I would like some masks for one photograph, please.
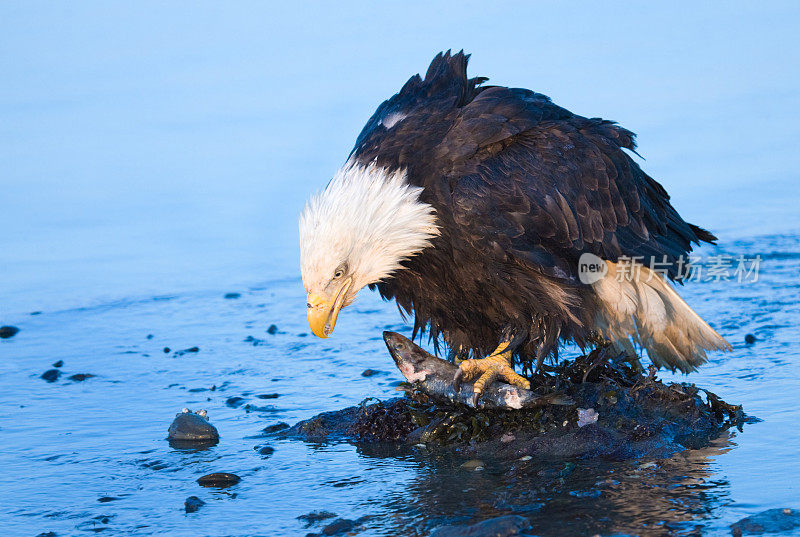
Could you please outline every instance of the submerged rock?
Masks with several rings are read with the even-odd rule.
[[[336,514],[325,510],[315,511],[302,515],[296,516],[297,519],[305,522],[307,528],[321,521],[336,517]]]
[[[271,425],[265,427],[261,430],[265,433],[270,434],[285,430],[285,429],[289,429],[290,426],[284,422],[278,422],[278,423]]]
[[[190,496],[185,500],[184,504],[184,508],[186,513],[193,513],[198,511],[205,503],[205,502],[196,496]]]
[[[197,481],[201,486],[223,488],[238,484],[241,480],[240,476],[230,473],[221,472],[217,473],[213,473],[202,476]]]
[[[168,429],[168,439],[171,444],[175,444],[179,447],[190,446],[198,444],[216,444],[219,440],[219,433],[215,426],[209,423],[205,411],[194,413],[187,409],[178,414]]]
[[[800,529],[800,511],[786,508],[782,509],[779,508],[767,510],[751,516],[744,518],[730,526],[732,533],[735,537],[739,537],[746,535],[779,534],[783,533],[786,534],[796,535],[796,530]]]
[[[260,448],[256,447],[257,452],[265,458],[267,458],[273,454],[275,450],[273,447],[269,446],[265,446]]]
[[[267,328],[266,332],[271,335],[275,335],[278,331],[278,329],[277,325],[273,324],[272,324]]]
[[[352,531],[356,525],[356,521],[340,518],[323,527],[321,534],[328,536],[344,534]]]
[[[19,328],[12,326],[0,326],[0,338],[5,339],[11,338],[19,332]]]
[[[531,524],[527,518],[517,515],[507,515],[483,521],[473,525],[459,525],[440,527],[435,529],[430,533],[431,537],[505,537],[519,534],[523,530],[530,528]]]

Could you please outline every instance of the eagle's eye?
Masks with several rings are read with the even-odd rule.
[[[338,269],[334,274],[334,279],[338,279],[342,277],[344,275],[344,271],[342,269]]]

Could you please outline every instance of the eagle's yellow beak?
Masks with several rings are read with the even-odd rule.
[[[340,310],[344,304],[348,291],[352,284],[352,278],[346,278],[334,293],[328,294],[307,293],[308,319],[309,325],[313,333],[320,338],[326,338],[333,332],[337,319]]]

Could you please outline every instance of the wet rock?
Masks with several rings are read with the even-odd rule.
[[[97,502],[103,503],[107,503],[115,501],[120,499],[119,497],[105,496],[98,498]]]
[[[62,373],[57,369],[50,369],[41,374],[39,377],[47,382],[52,383],[56,381],[60,377]]]
[[[146,337],[147,340],[152,340],[154,337],[154,335],[152,334],[148,334]]]
[[[754,344],[757,340],[757,338],[752,334],[747,334],[745,337],[745,343],[749,345],[750,345]]]
[[[291,426],[284,422],[280,422],[266,427],[261,431],[268,434],[275,433],[287,429]]]
[[[328,536],[345,534],[352,531],[356,525],[356,521],[339,518],[322,528],[322,535]]]
[[[201,486],[208,487],[225,488],[236,484],[242,481],[240,477],[231,473],[219,472],[221,473],[213,473],[202,476],[197,481]]]
[[[198,511],[205,503],[205,502],[196,496],[190,496],[185,500],[184,504],[184,508],[186,513],[193,513]]]
[[[171,351],[172,350],[168,347],[164,347],[163,350],[164,353],[167,354],[165,353],[170,353]]]
[[[456,525],[436,528],[430,533],[431,537],[505,537],[519,534],[522,531],[531,527],[530,521],[526,518],[518,515],[507,515],[483,521],[473,525]]]
[[[378,374],[381,374],[382,372],[378,370],[370,369],[365,369],[361,374],[361,376],[366,377],[371,377]]]
[[[59,368],[63,366],[64,364],[63,360],[59,360],[52,364],[52,367],[57,368]]]
[[[19,332],[19,328],[12,326],[2,326],[0,329],[0,338],[5,339],[11,338]]]
[[[796,535],[796,530],[800,529],[800,510],[778,508],[767,510],[751,516],[744,518],[730,526],[732,534],[735,537],[746,535],[779,534]]]
[[[272,324],[267,328],[266,332],[271,335],[273,335],[277,333],[278,332],[278,328],[277,325],[273,324]]]
[[[297,519],[305,522],[307,528],[321,521],[336,517],[336,514],[328,511],[320,510],[322,511],[315,511],[296,517]]]
[[[50,531],[46,532],[43,532],[37,535],[36,537],[57,537],[57,533]]]
[[[232,396],[234,397],[229,397],[226,401],[226,406],[233,408],[237,408],[244,404],[246,400],[245,398],[237,396]]]
[[[281,395],[277,393],[271,393],[269,394],[261,394],[256,396],[257,398],[262,399],[275,399],[277,398]]]
[[[230,293],[226,293],[224,296],[225,299],[237,299],[241,297],[241,294],[237,292],[228,292]]]
[[[68,377],[68,381],[69,380],[76,382],[81,382],[93,377],[97,376],[93,374],[78,373],[80,374],[74,374]]]
[[[274,453],[275,449],[272,447],[268,446],[264,446],[259,449],[257,448],[259,454],[266,458],[270,456]]]
[[[189,348],[177,351],[174,352],[174,356],[182,356],[188,353],[197,353],[200,351],[199,347],[195,346]]]
[[[170,426],[168,430],[168,439],[171,444],[215,443],[219,442],[219,433],[215,426],[209,423],[205,411],[194,413],[186,409],[180,413],[178,413]]]

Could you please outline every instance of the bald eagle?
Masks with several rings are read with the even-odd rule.
[[[707,360],[706,350],[730,350],[730,345],[683,301],[667,280],[679,281],[686,275],[682,268],[693,245],[717,240],[711,233],[682,219],[662,186],[644,172],[626,151],[635,152],[634,134],[611,121],[579,116],[553,103],[547,96],[525,89],[485,85],[486,77],[468,78],[466,53],[436,55],[424,77],[412,76],[398,93],[381,104],[361,132],[348,159],[322,192],[309,198],[300,218],[301,270],[307,297],[309,327],[319,337],[329,337],[340,313],[364,286],[377,290],[384,299],[395,299],[401,312],[414,317],[414,335],[427,331],[435,343],[441,339],[462,358],[457,380],[475,378],[477,394],[497,378],[528,388],[528,381],[513,370],[515,362],[539,366],[545,357],[556,357],[560,342],[572,341],[582,348],[601,338],[632,356],[643,347],[655,366],[689,373]],[[582,276],[580,265],[587,255],[600,264],[591,282]],[[623,260],[636,267],[635,277],[624,277]]]

